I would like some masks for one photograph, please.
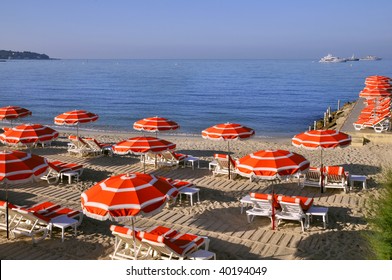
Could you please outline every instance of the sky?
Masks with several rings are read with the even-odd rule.
[[[384,58],[392,58],[392,42],[391,21],[392,1],[387,0],[216,0],[26,0],[2,0],[0,22],[0,49],[44,53],[53,58],[72,59],[206,59],[317,59],[330,53],[339,57],[375,55]]]

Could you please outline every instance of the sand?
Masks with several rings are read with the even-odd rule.
[[[225,260],[252,259],[273,259],[290,260],[331,259],[362,260],[368,257],[368,249],[363,234],[370,229],[365,217],[370,214],[369,198],[379,195],[384,172],[392,166],[392,149],[387,145],[368,143],[365,146],[331,150],[324,153],[324,165],[342,165],[352,174],[366,175],[368,188],[364,191],[361,185],[356,185],[348,194],[340,190],[330,189],[321,194],[318,188],[306,187],[301,189],[295,180],[278,182],[262,181],[252,183],[246,178],[237,176],[235,180],[229,180],[224,176],[213,177],[207,166],[215,152],[226,152],[227,143],[205,140],[199,137],[160,134],[160,136],[177,144],[177,150],[200,158],[200,168],[156,169],[152,166],[147,166],[147,172],[168,177],[192,181],[200,190],[200,202],[192,206],[187,199],[173,206],[168,206],[160,213],[150,218],[138,217],[135,226],[142,227],[161,225],[171,227],[181,231],[208,236],[210,240],[210,250],[216,253],[218,259]],[[128,172],[142,172],[143,168],[137,156],[103,156],[92,158],[84,158],[67,155],[67,133],[62,133],[60,138],[49,147],[33,149],[34,153],[44,156],[51,160],[55,159],[83,164],[85,169],[80,182],[69,184],[65,182],[50,186],[46,181],[10,187],[9,200],[15,204],[28,205],[47,200],[80,210],[80,193],[96,183],[112,175]],[[80,259],[85,260],[110,259],[114,244],[114,237],[109,230],[109,226],[117,223],[98,221],[85,216],[75,238],[68,230],[62,243],[60,231],[55,230],[52,238],[47,238],[33,246],[30,238],[24,237],[7,240],[4,231],[0,232],[0,259]],[[328,207],[329,223],[325,230],[319,217],[313,220],[308,230],[301,232],[300,222],[283,222],[273,231],[268,218],[256,217],[252,223],[248,223],[245,213],[241,214],[239,199],[250,192],[271,192],[273,186],[276,193],[287,195],[298,195],[314,197],[314,205]],[[240,157],[252,152],[263,149],[284,149],[302,154],[315,166],[320,165],[320,152],[296,148],[291,145],[291,139],[272,139],[254,138],[247,141],[233,142],[231,148],[234,157]],[[94,133],[82,131],[83,136],[94,136],[100,141],[113,143],[141,133],[104,135],[102,132]],[[5,199],[3,190],[0,199]]]

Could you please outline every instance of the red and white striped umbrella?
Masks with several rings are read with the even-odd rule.
[[[208,139],[216,141],[227,141],[228,145],[228,155],[230,155],[230,147],[229,142],[235,140],[247,140],[255,135],[255,131],[252,129],[243,125],[234,123],[221,123],[223,124],[218,124],[208,128],[202,131],[202,136],[204,139]],[[230,169],[230,160],[228,163],[229,165],[228,170],[229,168],[228,176],[229,180],[231,178]]]
[[[48,164],[45,158],[33,154],[20,151],[4,151],[0,153],[0,180],[8,184],[15,184],[28,182],[33,181],[39,181],[42,175],[46,174],[48,168]]]
[[[42,144],[53,141],[55,139],[59,136],[59,133],[55,130],[49,127],[38,124],[24,124],[15,127],[6,131],[2,134],[0,134],[0,141],[5,144],[10,145],[17,145],[21,144],[23,145],[30,146],[34,145],[38,143]]]
[[[21,183],[32,182],[40,180],[40,177],[46,174],[48,169],[48,164],[45,158],[33,154],[20,151],[4,151],[0,153],[0,181],[4,182],[6,191],[6,208],[7,240],[9,236],[8,225],[8,185],[19,184]]]
[[[312,150],[318,149],[322,150],[327,149],[333,149],[337,147],[345,147],[351,145],[351,136],[342,132],[334,130],[311,130],[295,135],[292,139],[292,143],[294,146]]]
[[[202,131],[202,136],[204,139],[217,140],[222,140],[226,141],[231,140],[244,140],[249,138],[255,135],[255,131],[252,129],[247,127],[240,124],[232,123],[225,123],[221,124],[217,124]]]
[[[89,123],[98,120],[99,116],[93,113],[83,110],[74,110],[72,111],[66,112],[59,115],[54,118],[54,122],[57,126],[58,125],[77,126],[77,136],[79,136],[78,129],[79,131],[79,124],[82,123]]]
[[[166,118],[156,116],[156,117],[145,118],[140,120],[136,121],[133,126],[134,129],[140,131],[157,132],[164,131],[175,130],[180,128],[180,126],[175,122]]]
[[[127,221],[138,215],[152,215],[160,211],[165,205],[168,199],[175,196],[178,191],[170,183],[163,179],[150,174],[134,173],[113,176],[98,183],[81,194],[81,203],[84,214],[92,218],[100,220]]]
[[[387,97],[391,96],[391,89],[379,88],[371,88],[365,87],[359,94],[360,97],[367,98],[372,98]]]
[[[375,75],[373,76],[369,76],[365,79],[365,83],[370,82],[370,83],[373,82],[391,82],[392,80],[391,78],[386,76]]]
[[[6,106],[8,107],[4,107],[0,108],[0,120],[4,120],[5,119],[10,120],[28,116],[32,115],[32,113],[30,110],[17,106]]]
[[[323,150],[332,149],[339,147],[343,148],[349,146],[351,143],[351,136],[345,133],[339,131],[333,130],[311,130],[295,135],[292,139],[292,143],[294,146],[311,150],[321,150],[321,170],[323,170]],[[321,192],[323,192],[323,180],[322,180],[321,188]]]
[[[144,154],[148,152],[157,153],[164,151],[170,151],[176,149],[176,144],[170,142],[159,138],[153,137],[146,137],[136,137],[127,139],[118,143],[113,146],[113,152],[120,155],[131,154],[135,154],[139,155]]]
[[[239,174],[246,176],[251,176],[256,178],[269,180],[278,178],[279,179],[283,179],[288,177],[305,171],[309,168],[310,162],[305,158],[303,156],[296,153],[284,150],[261,150],[245,156],[237,160],[236,167]]]

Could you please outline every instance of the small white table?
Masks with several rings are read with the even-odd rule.
[[[213,252],[201,249],[194,252],[187,256],[188,259],[195,260],[207,260],[211,259],[216,260],[216,254]]]
[[[350,174],[349,177],[350,184],[350,188],[351,190],[354,186],[354,182],[362,182],[363,189],[366,189],[366,185],[367,177],[364,175],[356,175]]]
[[[71,227],[74,229],[74,233],[76,237],[77,231],[78,220],[71,218],[65,215],[54,218],[53,218],[51,222],[53,227],[56,227],[61,229],[62,231],[62,243],[64,240],[64,232],[66,228]],[[51,229],[50,233],[50,235],[52,231]]]
[[[197,168],[200,168],[199,163],[199,158],[190,156],[189,156],[184,159],[184,166],[191,166],[193,170],[195,166],[195,164],[197,161]]]
[[[209,162],[209,169],[210,171],[215,168],[218,164],[215,160],[211,162]]]
[[[197,194],[197,201],[200,202],[199,197],[199,193],[200,189],[199,188],[195,188],[185,187],[179,191],[180,201],[181,203],[182,196],[183,194],[189,196],[191,205],[193,206],[193,195],[196,194]]]
[[[311,226],[310,225],[310,218],[311,220],[313,216],[321,216],[323,220],[324,229],[325,229],[328,222],[328,208],[324,207],[320,207],[312,206],[306,211],[307,221],[307,227]]]
[[[63,181],[63,176],[68,177],[68,181],[70,185],[72,183],[72,180],[73,176],[78,183],[79,179],[79,173],[75,171],[68,171],[61,173],[61,181]]]
[[[250,195],[247,195],[245,196],[240,199],[241,207],[241,215],[243,212],[243,208],[246,206],[253,204],[251,200]]]

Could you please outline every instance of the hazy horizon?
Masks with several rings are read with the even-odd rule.
[[[2,30],[0,49],[18,51],[29,51],[46,54],[53,58],[66,59],[309,59],[316,60],[329,53],[341,57],[374,55],[387,59],[392,58],[392,37],[389,30],[392,6],[392,1],[383,0],[369,1],[322,1],[300,0],[296,1],[282,0],[268,2],[253,0],[240,1],[230,0],[208,0],[192,1],[170,0],[155,0],[135,1],[118,0],[110,2],[102,0],[38,1],[16,0],[2,3],[2,10],[7,11],[0,19]]]

